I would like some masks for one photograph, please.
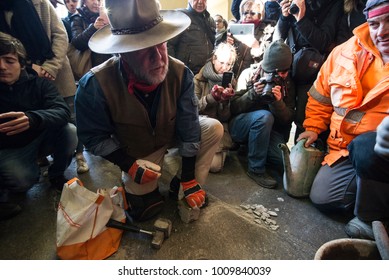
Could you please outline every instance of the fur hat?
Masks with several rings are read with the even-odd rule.
[[[264,53],[262,64],[262,69],[266,72],[271,73],[280,70],[286,70],[290,68],[292,61],[292,54],[289,46],[280,39],[273,42],[268,46]]]
[[[110,24],[94,33],[89,42],[89,47],[93,52],[106,54],[130,52],[147,48],[165,42],[181,33],[190,25],[191,21],[189,17],[180,11],[160,11],[158,3],[154,0],[105,0],[105,6]]]
[[[368,0],[366,3],[365,10],[364,8],[363,12],[366,17],[366,19],[377,16],[382,14],[389,13],[389,0]],[[386,2],[388,7],[385,7],[384,10],[378,11],[377,10],[378,14],[376,13],[371,14],[369,11],[382,4]]]

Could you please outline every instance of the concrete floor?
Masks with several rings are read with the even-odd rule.
[[[201,210],[200,219],[189,224],[182,222],[177,210],[177,203],[168,198],[169,171],[160,178],[160,191],[166,198],[165,210],[158,216],[171,219],[173,223],[172,236],[164,242],[160,250],[151,249],[149,237],[141,234],[125,232],[119,249],[110,259],[157,260],[221,259],[230,260],[308,260],[313,259],[316,252],[321,245],[330,240],[347,237],[343,229],[350,217],[339,216],[331,217],[322,214],[311,205],[308,199],[296,199],[287,195],[282,187],[282,180],[278,176],[279,186],[275,189],[265,189],[257,185],[246,175],[247,163],[245,157],[236,152],[230,152],[222,173],[210,174],[205,188],[209,196],[209,206]],[[13,197],[13,201],[19,201],[24,211],[12,219],[0,222],[0,259],[27,260],[31,259],[44,260],[58,259],[56,252],[56,206],[59,199],[54,190],[50,189],[46,178],[41,176],[41,181],[22,197]],[[78,176],[86,186],[92,190],[103,187],[112,187],[120,183],[120,172],[117,167],[103,159],[84,152],[90,166],[90,172]],[[243,205],[261,205],[279,214],[273,219],[279,227],[274,231],[269,226],[255,221],[255,215],[249,213],[240,206]],[[74,161],[65,174],[69,178],[76,176]],[[146,229],[152,228],[153,221],[137,224]]]

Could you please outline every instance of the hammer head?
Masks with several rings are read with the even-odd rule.
[[[154,229],[157,231],[163,232],[164,233],[164,237],[165,239],[170,237],[171,232],[172,228],[172,223],[169,219],[159,218],[154,222]]]
[[[157,230],[156,230],[153,235],[153,240],[152,238],[151,246],[156,249],[160,249],[165,238],[165,236],[164,232]]]
[[[152,243],[151,242],[152,247],[156,249],[160,249],[164,240],[168,238],[170,236],[172,227],[172,223],[170,220],[162,218],[158,218],[154,223],[154,229]]]

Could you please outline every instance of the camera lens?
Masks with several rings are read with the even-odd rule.
[[[297,14],[299,11],[299,7],[294,3],[292,3],[289,9],[289,13],[292,14]]]

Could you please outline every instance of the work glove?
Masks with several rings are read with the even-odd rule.
[[[181,182],[182,191],[186,201],[188,203],[190,207],[194,208],[198,207],[199,208],[203,206],[205,202],[206,193],[205,192],[201,187],[199,183],[194,179],[193,180],[186,182]],[[182,195],[179,195],[179,198],[182,198]]]
[[[219,87],[218,85],[214,85],[211,90],[211,94],[215,100],[215,101],[220,102],[222,98],[223,88],[224,87]]]
[[[153,181],[158,179],[161,175],[160,170],[161,172],[161,168],[160,166],[156,164],[146,160],[138,159],[133,163],[128,172],[128,173],[136,184],[145,184]]]
[[[234,88],[225,88],[222,92],[221,97],[221,101],[224,102],[228,101],[231,98],[235,95],[235,93],[233,89]]]

